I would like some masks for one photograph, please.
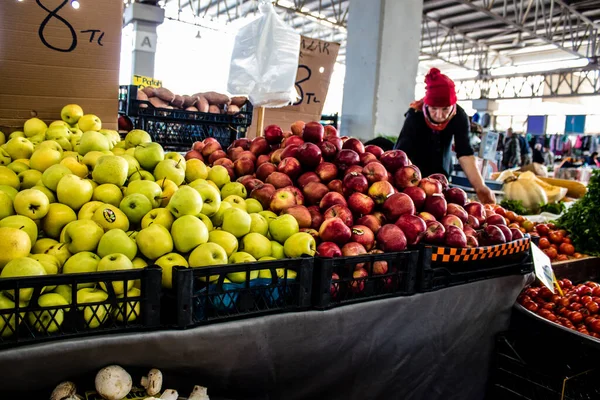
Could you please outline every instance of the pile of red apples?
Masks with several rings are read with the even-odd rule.
[[[245,186],[248,196],[259,201],[265,210],[270,210],[277,214],[290,214],[295,217],[302,231],[311,233],[317,241],[317,252],[320,257],[350,256],[371,253],[402,251],[419,243],[460,248],[499,244],[524,237],[520,230],[508,228],[505,218],[479,202],[469,202],[466,193],[461,188],[450,188],[446,178],[442,173],[424,177],[402,150],[383,151],[379,146],[365,145],[357,138],[341,137],[333,126],[323,126],[317,122],[295,122],[286,133],[277,125],[267,126],[262,137],[237,139],[226,150],[213,138],[195,143],[192,150],[186,154],[186,159],[197,158],[211,166],[222,165],[228,170],[232,180],[236,180]],[[388,268],[380,268],[379,274],[385,274]]]

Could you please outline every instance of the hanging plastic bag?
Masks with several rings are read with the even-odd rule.
[[[298,64],[300,44],[300,35],[293,31],[276,13],[272,4],[264,0],[260,0],[259,9],[262,15],[239,30],[236,37],[231,60],[228,84],[228,90],[231,94],[248,96],[251,103],[256,107],[276,108],[285,106],[296,101],[298,97],[295,86]]]

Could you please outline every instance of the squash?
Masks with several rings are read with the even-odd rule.
[[[586,194],[587,190],[586,186],[580,182],[569,180],[553,178],[549,178],[539,177],[539,179],[551,185],[560,187],[568,189],[567,196],[577,199],[582,197]]]
[[[508,200],[521,201],[524,207],[534,213],[538,213],[541,206],[548,203],[548,199],[545,190],[536,183],[534,174],[530,172],[526,172],[521,174],[520,174],[518,178],[514,175],[505,177],[503,189],[505,196]]]
[[[548,198],[548,203],[556,203],[560,201],[567,195],[568,189],[566,188],[552,185],[542,180],[536,176],[535,179],[536,183],[544,189]]]

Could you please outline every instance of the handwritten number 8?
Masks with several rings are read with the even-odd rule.
[[[304,82],[308,81],[311,77],[312,73],[309,67],[305,65],[299,65],[298,69],[304,69],[308,72],[308,76],[296,82],[295,85],[299,93],[300,97],[300,98],[297,102],[292,105],[296,106],[302,104],[302,103],[304,99],[304,92],[301,85]]]
[[[74,50],[77,46],[77,35],[74,29],[70,23],[65,19],[57,14],[64,6],[68,4],[69,0],[65,0],[53,10],[49,9],[41,3],[41,0],[36,0],[36,3],[43,9],[49,13],[47,17],[43,20],[40,26],[38,33],[41,40],[44,45],[49,48],[61,52],[70,52]],[[71,34],[72,39],[71,44],[69,48],[62,48],[56,47],[49,43],[46,39],[44,35],[44,31],[47,25],[53,17],[63,23],[69,30]]]

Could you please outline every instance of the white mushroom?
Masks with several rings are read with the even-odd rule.
[[[60,383],[52,392],[50,396],[50,400],[61,400],[65,398],[73,397],[76,393],[76,387],[74,383],[69,381],[65,381]]]
[[[202,386],[196,385],[193,390],[191,394],[188,396],[188,400],[210,400],[208,395],[207,392],[207,388]]]
[[[168,389],[164,391],[160,398],[160,399],[165,400],[177,400],[179,396],[177,391],[172,389]]]
[[[162,385],[163,380],[163,376],[160,370],[156,369],[151,369],[148,374],[148,375],[141,378],[141,386],[145,388],[148,395],[153,396],[160,393]]]
[[[127,396],[131,390],[132,386],[132,378],[123,368],[117,365],[111,365],[100,370],[96,376],[95,381],[95,387],[97,392],[103,399],[110,400],[120,400]]]

